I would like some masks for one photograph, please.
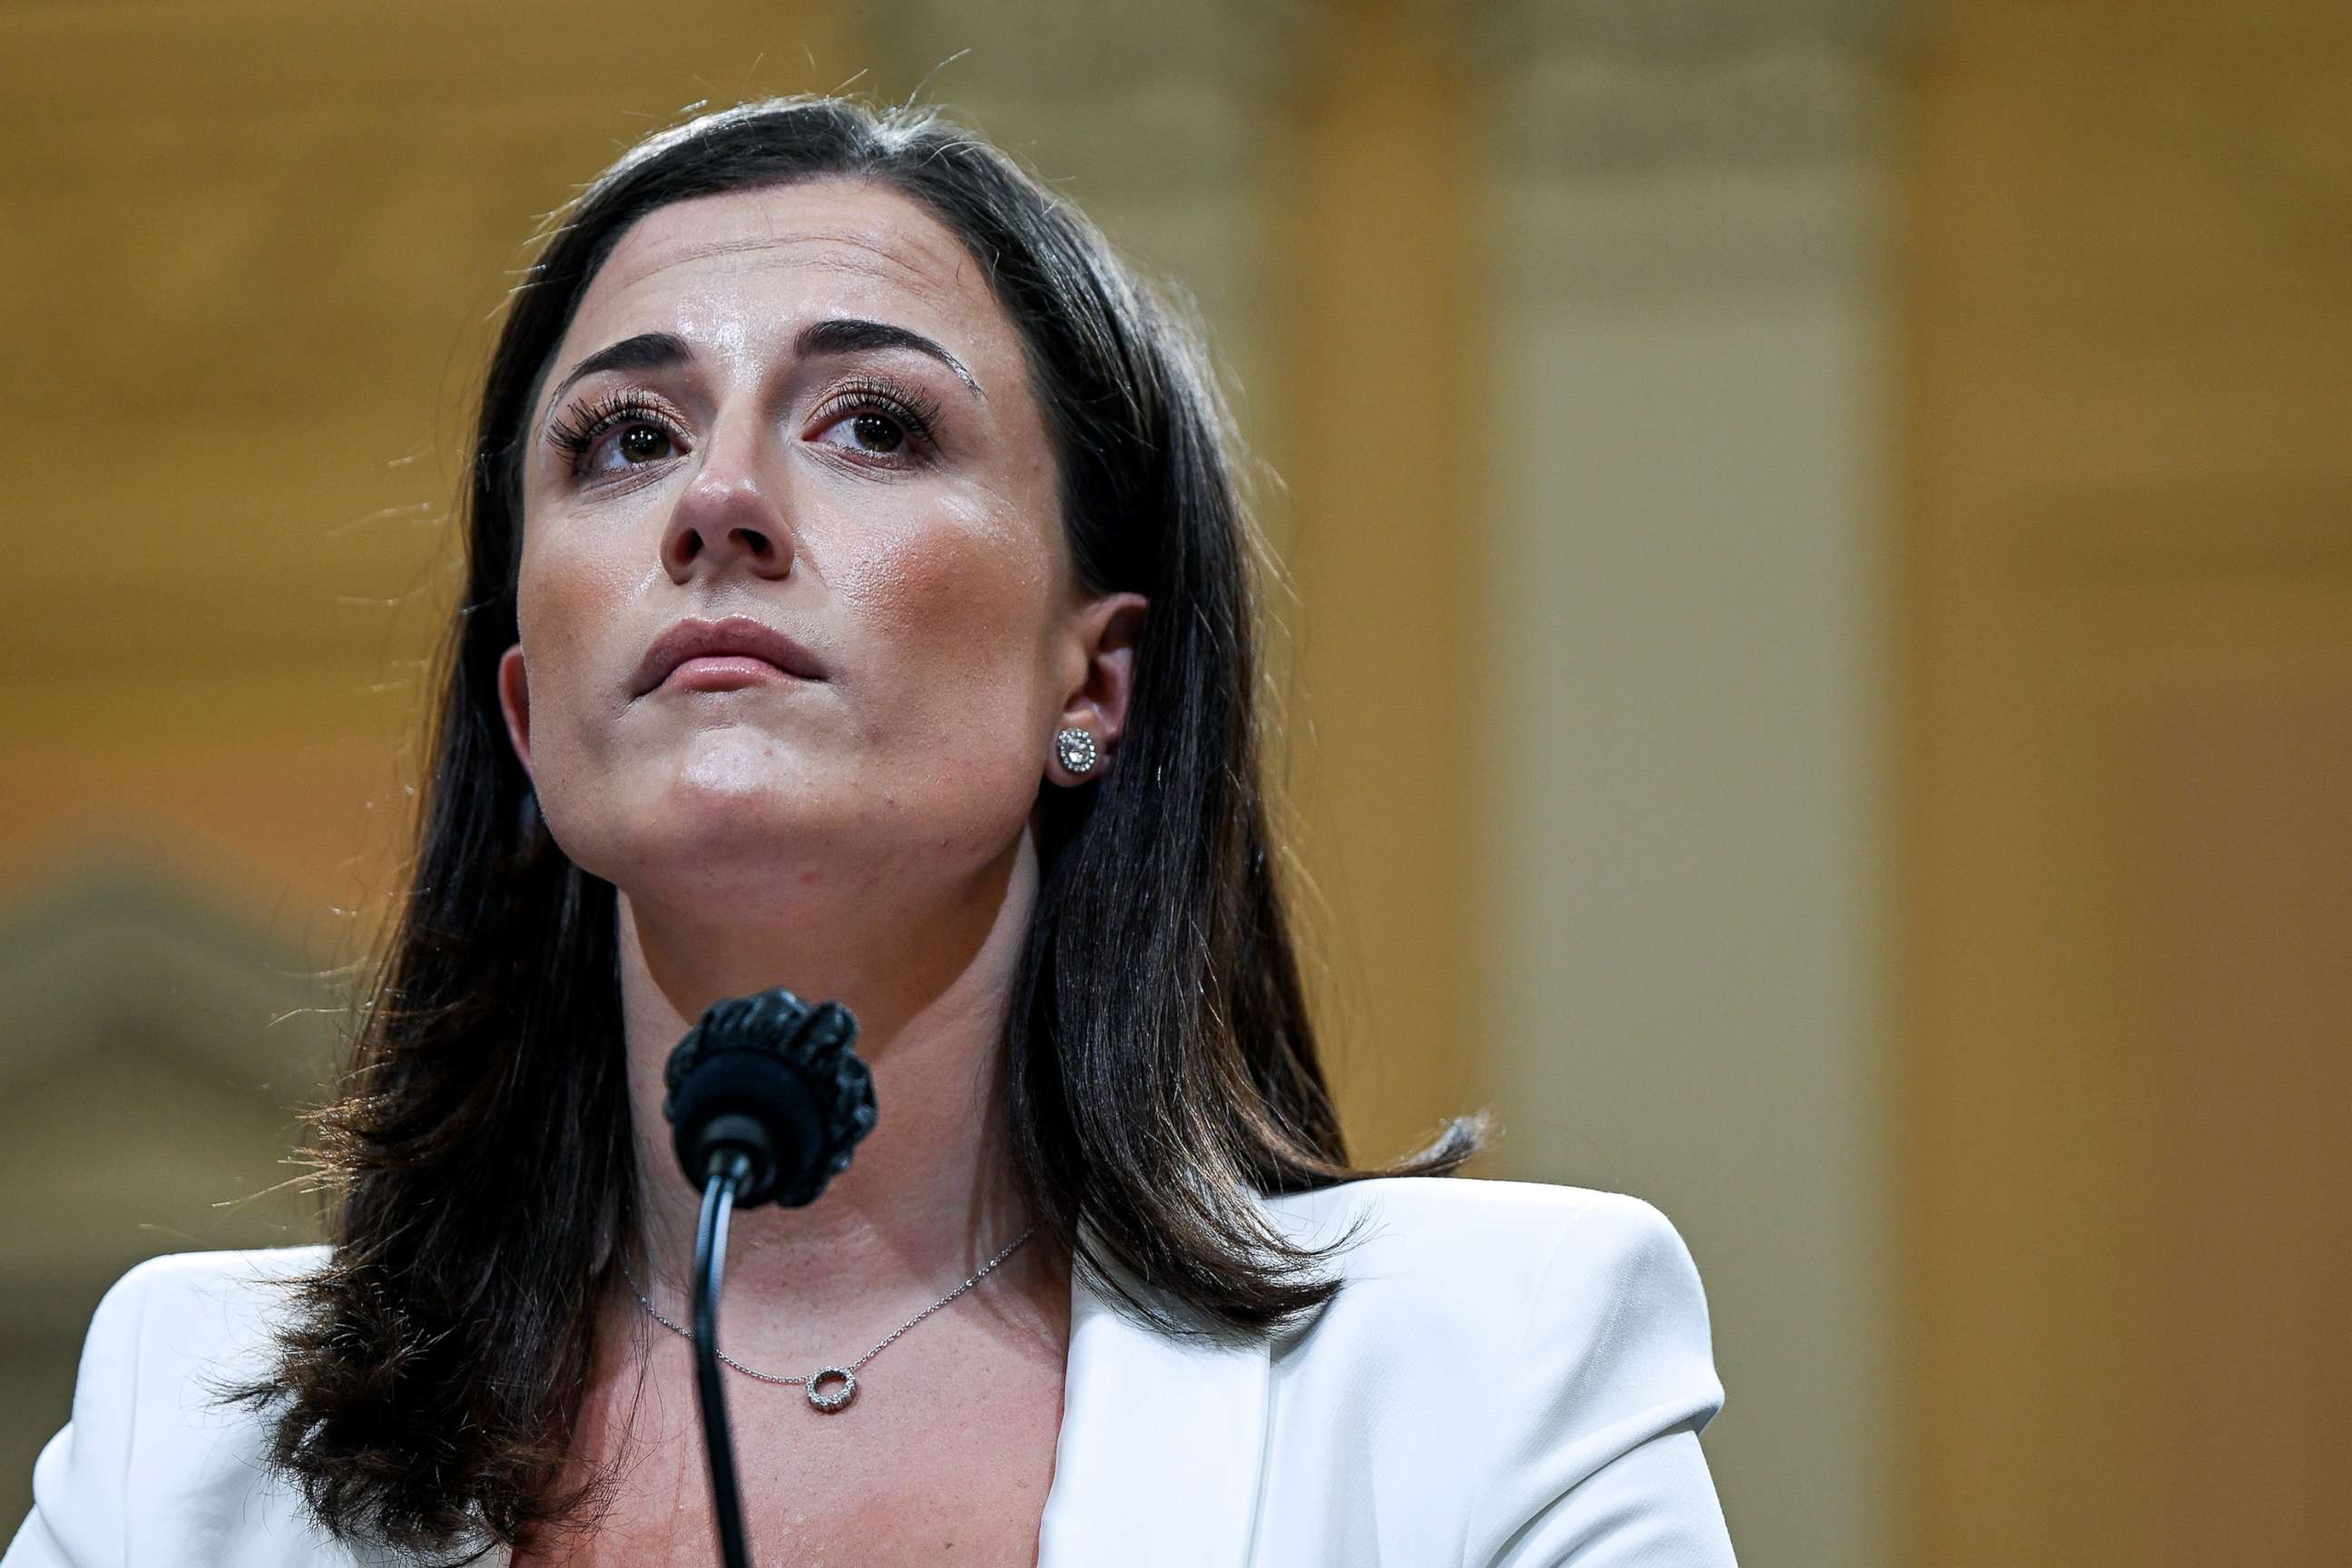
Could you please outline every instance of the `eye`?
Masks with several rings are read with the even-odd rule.
[[[861,462],[902,467],[921,462],[932,448],[938,412],[937,403],[918,390],[878,376],[868,376],[838,388],[814,411],[812,438]]]
[[[667,432],[647,425],[633,425],[621,431],[614,441],[614,449],[624,462],[629,464],[647,463],[672,455],[674,447]]]
[[[683,452],[685,444],[667,409],[637,393],[620,393],[570,408],[548,430],[547,440],[565,457],[575,478],[608,478],[664,461]]]
[[[906,444],[907,432],[898,422],[887,416],[875,413],[856,415],[836,428],[845,427],[863,449],[883,454],[896,453]]]

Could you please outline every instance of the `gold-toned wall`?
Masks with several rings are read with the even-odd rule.
[[[1475,607],[1492,497],[1482,468],[1437,459],[1430,438],[1479,402],[1478,354],[1489,333],[1476,191],[1458,174],[1479,153],[1469,58],[1433,17],[1389,4],[1330,5],[1300,48],[1321,64],[1286,95],[1268,233],[1276,465],[1286,483],[1276,517],[1297,601],[1287,608],[1293,715],[1304,722],[1288,739],[1289,794],[1312,897],[1301,899],[1320,981],[1316,997],[1357,1158],[1385,1161],[1428,1142],[1444,1117],[1476,1105],[1493,1088],[1484,1048],[1463,1030],[1490,936],[1477,887],[1475,819],[1482,709],[1472,698],[1486,663]],[[1398,454],[1425,448],[1431,460],[1399,462]]]
[[[2339,1415],[2352,1391],[2352,1143],[2341,1125],[2352,1095],[2352,16],[2322,0],[2252,6],[1942,5],[1906,66],[1900,141],[1901,568],[1893,600],[1903,656],[1899,858],[1906,893],[1900,966],[1905,1289],[1896,1398],[1906,1416],[1904,1559],[1925,1567],[2352,1562],[2351,1443]]]

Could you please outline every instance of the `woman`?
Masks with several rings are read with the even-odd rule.
[[[1200,354],[1083,219],[969,134],[925,116],[796,100],[743,106],[650,138],[582,196],[517,291],[488,374],[470,479],[468,584],[455,624],[414,889],[362,1026],[350,1098],[322,1119],[338,1202],[330,1248],[158,1259],[110,1291],[93,1323],[71,1421],[36,1468],[36,1505],[5,1564],[715,1562],[683,1317],[695,1199],[667,1147],[661,1069],[708,1004],[784,984],[856,1012],[882,1115],[851,1166],[815,1205],[738,1221],[724,1320],[747,1520],[763,1560],[868,1564],[1723,1564],[1731,1555],[1696,1435],[1720,1405],[1697,1279],[1674,1230],[1637,1201],[1577,1190],[1438,1180],[1471,1152],[1474,1126],[1384,1172],[1349,1164],[1303,1008],[1258,784],[1247,526]]]

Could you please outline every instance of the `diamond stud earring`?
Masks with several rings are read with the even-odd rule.
[[[1057,760],[1071,773],[1081,776],[1090,773],[1097,764],[1099,754],[1096,741],[1087,730],[1073,726],[1057,731],[1055,742]]]

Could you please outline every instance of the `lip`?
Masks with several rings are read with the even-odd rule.
[[[680,666],[696,659],[751,659],[768,665],[785,675],[812,681],[827,679],[821,665],[805,648],[780,631],[745,616],[732,616],[715,621],[692,617],[681,620],[662,633],[649,647],[636,671],[632,695],[640,698],[660,687]]]

